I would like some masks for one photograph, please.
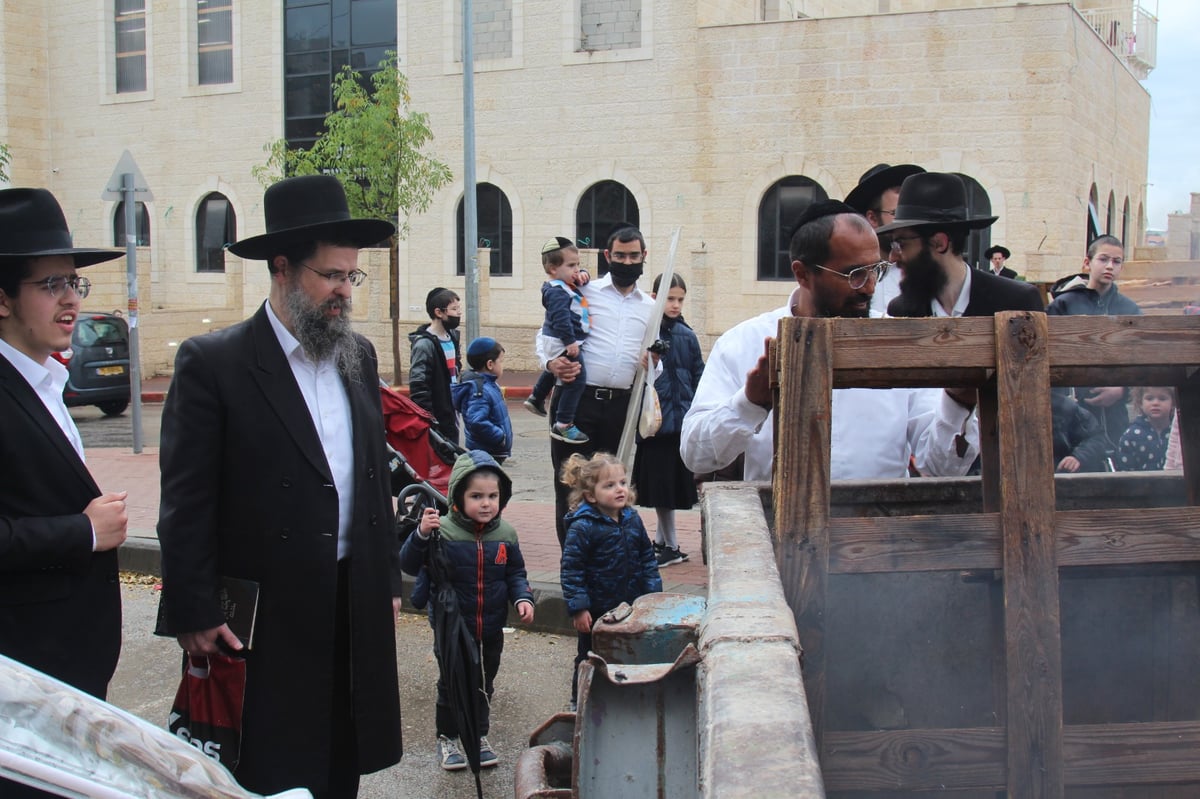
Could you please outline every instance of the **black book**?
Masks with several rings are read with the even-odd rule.
[[[247,650],[252,649],[260,587],[258,582],[241,578],[220,577],[219,599],[225,621]],[[160,601],[154,634],[162,636],[175,637],[176,633],[171,630],[167,618],[165,593]]]

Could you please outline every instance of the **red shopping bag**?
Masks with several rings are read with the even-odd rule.
[[[236,767],[239,759],[243,704],[246,679],[246,660],[218,654],[206,657],[186,657],[182,679],[170,713],[168,727],[171,732],[194,746],[201,752],[219,762],[232,772]]]

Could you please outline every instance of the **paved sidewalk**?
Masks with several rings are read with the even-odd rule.
[[[550,482],[549,441],[544,420],[534,416],[520,405],[536,375],[525,373],[506,373],[503,381],[509,391],[508,407],[514,426],[514,458],[504,465],[514,482],[514,498],[503,515],[518,531],[530,578],[538,598],[537,627],[555,631],[570,631],[570,623],[563,610],[558,575],[560,550],[555,531],[553,494]],[[159,500],[158,448],[149,446],[136,456],[128,448],[88,447],[87,463],[103,491],[128,490],[129,537],[121,552],[122,567],[128,570],[161,575],[156,528]],[[665,591],[704,594],[707,589],[707,570],[701,559],[699,511],[677,511],[676,522],[680,547],[691,556],[687,562],[662,569]],[[154,378],[144,382],[143,399],[147,402],[160,401],[169,388],[169,378]],[[655,534],[656,520],[653,510],[642,509],[642,517],[651,536]]]

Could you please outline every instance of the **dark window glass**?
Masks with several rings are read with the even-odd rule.
[[[114,5],[115,14],[118,16],[138,12],[144,12],[145,8],[145,0],[115,0]]]
[[[1122,242],[1126,249],[1131,251],[1131,247],[1129,241],[1130,202],[1127,196],[1124,201],[1122,214],[1121,237]]]
[[[225,245],[236,241],[236,219],[231,205],[225,196],[215,192],[207,195],[199,205],[196,217],[197,272],[225,272]]]
[[[969,217],[991,216],[991,210],[990,199],[987,193],[975,179],[965,174],[956,173],[963,181],[966,189],[967,213]],[[990,227],[972,230],[968,237],[963,257],[968,264],[977,268],[986,268],[982,253],[991,246],[991,231]]]
[[[115,80],[116,91],[120,93],[145,91],[147,87],[146,68],[146,33],[145,4],[144,0],[117,0],[114,6]]]
[[[760,203],[758,215],[758,257],[757,280],[793,280],[789,250],[791,230],[798,218],[811,203],[829,199],[826,191],[815,181],[808,177],[792,175],[781,179],[766,190]]]
[[[477,226],[478,248],[491,250],[491,263],[490,274],[494,276],[512,275],[512,217],[511,206],[505,194],[493,184],[483,183],[477,185]],[[465,275],[464,246],[464,201],[460,199],[457,210],[457,275]]]
[[[351,66],[362,74],[363,85],[369,89],[371,84],[369,79],[388,52],[396,49],[396,0],[285,0],[285,136],[290,147],[309,147],[323,129],[323,118],[335,107],[331,89],[333,80],[345,66]]]
[[[1085,241],[1086,245],[1090,246],[1091,242],[1101,234],[1101,224],[1098,206],[1098,192],[1094,183],[1090,188],[1086,224],[1086,237]]]
[[[150,219],[147,207],[144,203],[138,202],[135,205],[136,246],[143,247],[150,246]],[[119,201],[115,207],[113,221],[114,246],[122,248],[126,247],[125,205],[123,201]]]
[[[627,223],[640,228],[639,208],[633,194],[622,184],[616,181],[606,180],[591,185],[582,195],[576,209],[576,229],[575,234],[578,247],[604,250],[609,235],[621,223]],[[607,273],[607,263],[601,254],[598,262],[599,276]]]
[[[1108,198],[1105,233],[1111,235],[1113,234],[1115,226],[1116,206],[1115,194],[1111,190]]]
[[[197,80],[200,85],[226,84],[233,82],[233,52],[232,31],[233,27],[232,0],[197,0]]]

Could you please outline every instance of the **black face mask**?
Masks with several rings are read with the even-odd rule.
[[[458,328],[461,321],[461,316],[446,316],[442,321],[444,328],[448,331]]]
[[[617,263],[609,263],[609,272],[612,276],[613,284],[619,287],[624,288],[634,285],[643,273],[644,263],[633,264]]]

